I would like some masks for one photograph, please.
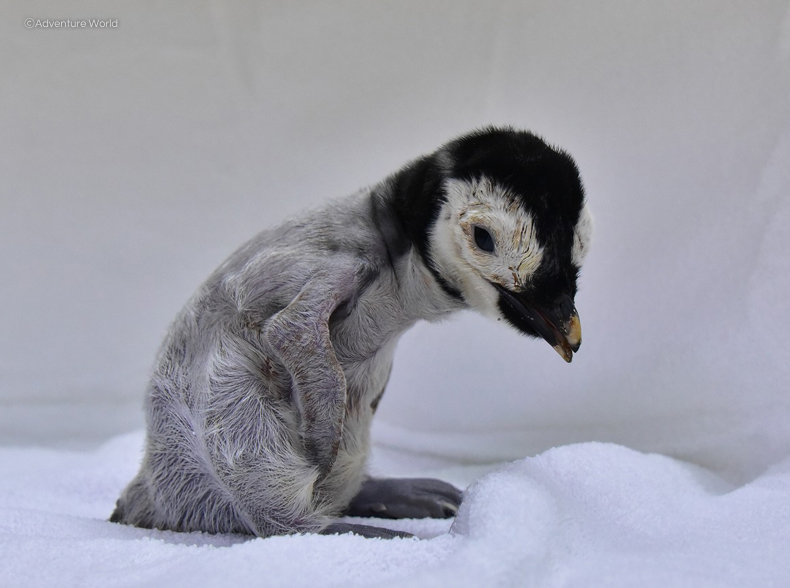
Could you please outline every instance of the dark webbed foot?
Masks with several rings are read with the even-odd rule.
[[[419,478],[407,479],[369,479],[363,483],[362,489],[351,502],[345,514],[348,516],[398,519],[405,518],[449,518],[455,515],[461,502],[462,494],[457,488],[440,480]]]
[[[362,525],[345,523],[332,523],[319,533],[325,535],[343,534],[350,533],[356,534],[366,538],[377,538],[390,539],[399,537],[406,538],[414,537],[410,533],[366,525]]]

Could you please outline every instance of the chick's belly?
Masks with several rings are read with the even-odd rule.
[[[333,509],[342,511],[359,491],[366,474],[366,465],[369,448],[370,411],[366,414],[347,414],[342,438],[336,460],[330,472],[321,484],[320,493],[330,498],[333,505]]]

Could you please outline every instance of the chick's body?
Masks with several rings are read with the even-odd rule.
[[[531,300],[549,326],[536,332],[567,355],[578,349],[577,335],[566,328],[576,314],[572,304],[554,319],[543,311],[562,297],[573,299],[579,262],[570,249],[579,239],[583,202],[580,190],[560,228],[543,229],[524,206],[506,223],[494,217],[510,214],[513,186],[488,177],[496,204],[483,250],[473,242],[486,222],[486,199],[463,191],[468,184],[479,190],[480,178],[460,177],[451,171],[467,144],[459,142],[411,164],[378,185],[263,233],[244,245],[210,276],[174,321],[158,355],[146,398],[148,432],[143,466],[118,501],[112,520],[139,526],[184,531],[235,532],[262,536],[324,530],[349,507],[352,514],[387,513],[391,516],[448,516],[461,500],[448,485],[428,480],[382,485],[365,477],[370,421],[389,377],[395,345],[400,335],[418,320],[433,320],[470,305],[487,314],[499,314],[531,336]],[[544,268],[547,293],[532,296],[529,289],[539,287],[538,265]],[[504,134],[505,139],[535,137],[522,132],[490,130],[479,134]],[[501,231],[521,231],[512,246],[502,243]],[[468,220],[463,198],[473,198],[476,214]],[[504,292],[502,275],[510,276],[517,291]],[[474,255],[454,254],[455,248],[474,248]],[[542,155],[556,153],[537,139]],[[508,263],[490,269],[500,257]],[[541,230],[551,238],[537,242]],[[531,265],[518,261],[530,254]],[[533,243],[521,242],[534,234]]]

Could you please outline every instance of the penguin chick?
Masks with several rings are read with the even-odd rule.
[[[336,522],[340,515],[387,517],[446,517],[454,515],[461,500],[461,491],[442,481],[374,479],[365,476],[371,420],[388,380],[397,338],[418,320],[435,320],[467,307],[504,321],[526,335],[543,338],[568,362],[581,344],[580,324],[574,305],[578,273],[590,239],[591,222],[577,168],[571,158],[526,131],[490,128],[457,138],[430,155],[418,159],[375,186],[261,234],[242,246],[210,276],[175,319],[160,349],[146,396],[147,436],[142,469],[123,492],[110,520],[148,528],[264,536],[302,532],[355,532],[372,538],[403,535],[380,528]]]

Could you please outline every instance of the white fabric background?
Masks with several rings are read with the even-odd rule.
[[[168,322],[207,274],[246,238],[288,216],[371,183],[456,135],[488,123],[510,124],[535,131],[575,155],[596,220],[594,240],[577,299],[585,341],[572,365],[565,365],[545,343],[528,340],[470,313],[441,325],[419,325],[402,339],[375,431],[383,444],[475,460],[512,459],[574,441],[603,440],[689,459],[737,481],[750,478],[790,452],[787,343],[790,236],[790,5],[786,0],[755,3],[707,1],[359,2],[78,2],[6,2],[0,29],[0,443],[82,444],[142,426],[141,400],[148,370]],[[118,18],[119,28],[106,30],[25,29],[24,18]]]

